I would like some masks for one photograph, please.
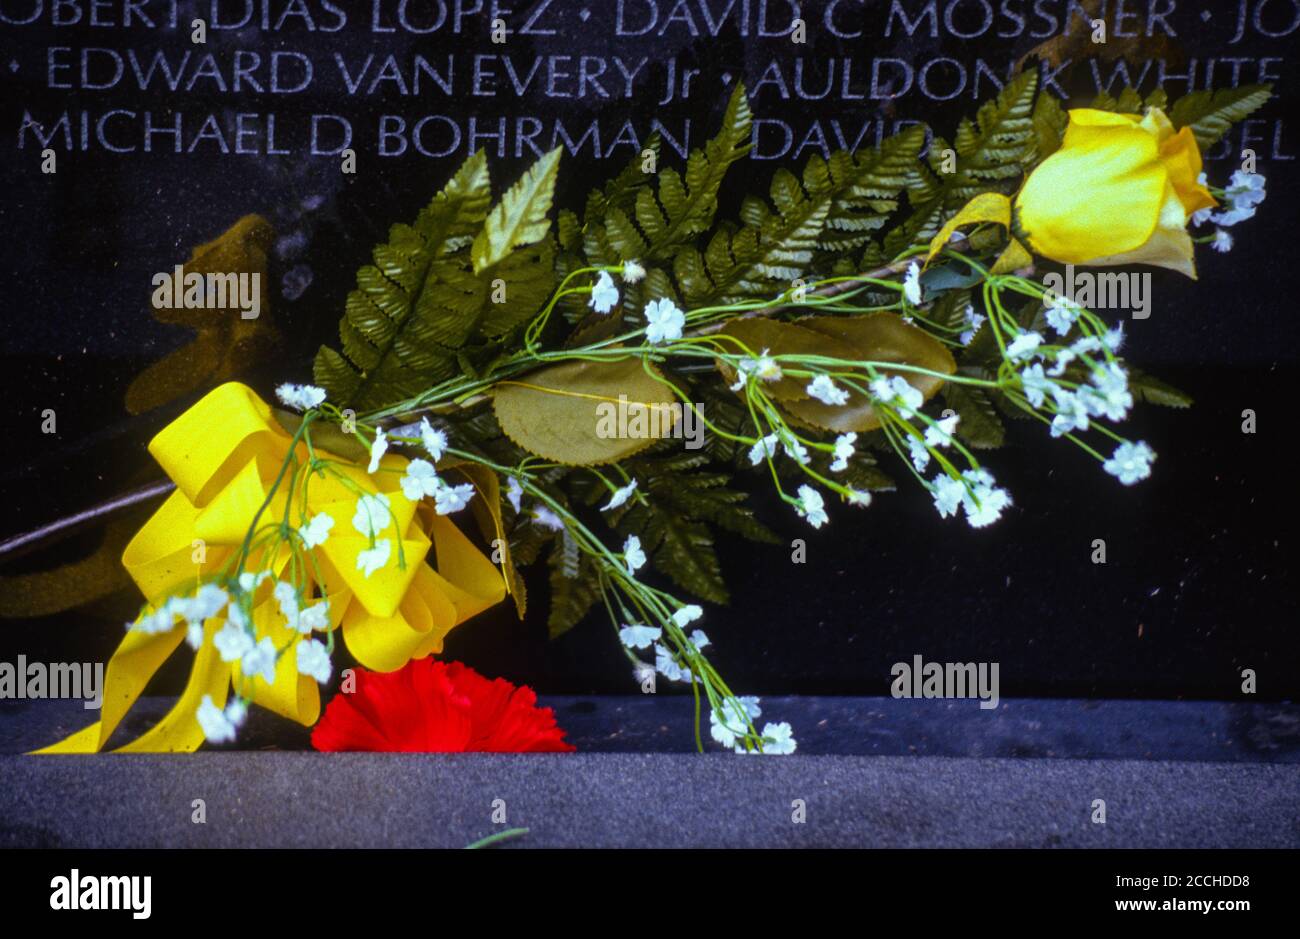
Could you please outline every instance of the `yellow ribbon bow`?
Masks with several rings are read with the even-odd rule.
[[[351,462],[315,448],[316,458],[331,460],[332,474],[312,474],[287,513],[288,494],[275,485],[294,440],[275,420],[270,407],[249,388],[233,381],[213,390],[150,441],[149,451],[178,487],[123,551],[123,564],[154,609],[171,596],[192,592],[197,583],[230,567],[262,505],[259,527],[289,518],[294,528],[323,512],[335,520],[329,535],[299,572],[307,577],[303,595],[311,599],[315,587],[329,604],[330,631],[339,628],[350,652],[366,667],[379,671],[394,671],[410,660],[441,651],[444,636],[455,626],[501,601],[506,591],[502,574],[450,520],[406,498],[399,484],[409,461],[399,455],[385,455],[373,476]],[[241,661],[223,662],[211,640],[226,621],[220,616],[207,620],[188,683],[176,704],[158,724],[118,752],[190,752],[206,739],[195,714],[205,694],[223,708],[233,679],[250,692],[253,702],[307,726],[316,722],[321,708],[317,681],[297,671],[296,643],[307,638],[287,623],[267,581],[255,589],[252,622],[258,641],[269,636],[277,649],[287,649],[277,660],[274,683],[241,674]],[[107,664],[100,721],[37,753],[83,753],[101,750],[154,674],[181,644],[186,632],[183,622],[162,633],[132,628]],[[357,556],[371,541],[352,526],[359,494],[386,496],[394,524],[384,534],[402,532],[400,553],[369,576],[358,569]],[[281,540],[272,548],[252,549],[246,568],[270,570],[277,579],[294,555]],[[305,464],[311,458],[300,440],[294,456]],[[433,547],[438,570],[424,560]]]

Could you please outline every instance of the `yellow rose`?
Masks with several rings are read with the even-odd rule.
[[[1169,268],[1195,278],[1192,241],[1185,228],[1192,213],[1218,204],[1198,180],[1203,162],[1190,127],[1176,131],[1162,110],[1152,107],[1144,117],[1086,109],[1071,110],[1062,146],[1032,172],[1014,201],[1016,227],[1034,253],[1065,263],[1105,266],[1141,263]]]

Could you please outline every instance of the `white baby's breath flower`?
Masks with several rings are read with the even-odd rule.
[[[963,495],[963,504],[969,525],[976,528],[984,527],[999,519],[1002,512],[1011,502],[1009,494],[1003,489],[996,487],[994,477],[984,469],[966,471],[961,475],[968,485]]]
[[[845,498],[851,506],[864,508],[870,505],[872,497],[870,492],[850,488]]]
[[[357,554],[356,568],[364,572],[365,577],[369,578],[374,572],[386,566],[391,556],[391,541],[387,538],[377,540],[374,547],[362,550]]]
[[[444,431],[433,427],[426,418],[422,418],[419,427],[419,432],[423,446],[430,456],[434,463],[438,462],[442,457],[448,445],[448,439]]]
[[[388,449],[388,442],[386,438],[386,434],[383,428],[377,428],[375,437],[370,449],[370,458],[367,470],[367,473],[371,474],[375,473],[380,463],[381,459]]]
[[[812,397],[828,405],[835,406],[841,406],[847,404],[849,397],[848,392],[838,387],[828,375],[819,374],[806,386],[805,391]]]
[[[644,314],[647,325],[645,333],[648,342],[656,344],[671,340],[680,339],[685,321],[685,315],[670,299],[662,298],[645,305]]]
[[[961,481],[945,474],[941,474],[934,479],[932,492],[934,503],[941,517],[945,518],[955,515],[961,506],[965,495],[965,487]]]
[[[1041,363],[1035,363],[1020,372],[1023,391],[1027,401],[1035,408],[1042,407],[1048,394],[1057,386],[1045,374]]]
[[[747,385],[750,380],[755,360],[747,358],[739,360],[736,364],[736,380],[729,386],[729,390],[736,392],[742,391]]]
[[[637,488],[637,481],[634,477],[630,482],[614,491],[611,498],[608,503],[601,507],[601,511],[607,511],[615,509],[625,504]]]
[[[301,640],[297,645],[296,658],[297,671],[301,674],[314,678],[317,682],[323,684],[328,682],[332,671],[330,658],[325,644],[315,639]]]
[[[791,725],[787,722],[774,723],[770,722],[764,725],[762,732],[763,741],[762,753],[769,755],[788,755],[795,752],[797,744],[794,738]]]
[[[909,418],[922,407],[924,400],[923,393],[913,385],[905,377],[895,375],[888,382],[893,395],[892,402],[895,408],[902,417]]]
[[[703,610],[699,605],[693,604],[688,604],[681,607],[672,614],[672,618],[675,624],[680,628],[684,628],[689,624],[698,620],[703,617]]]
[[[1043,339],[1039,333],[1031,331],[1021,331],[1006,348],[1006,357],[1013,362],[1032,357],[1042,343]]]
[[[269,685],[274,684],[277,653],[273,642],[269,637],[265,637],[244,655],[241,660],[241,670],[245,676],[260,676]]]
[[[764,347],[758,359],[754,361],[753,374],[763,382],[773,382],[779,380],[783,374],[781,367],[777,360],[769,355],[769,350]]]
[[[1244,207],[1253,208],[1263,202],[1266,196],[1266,179],[1262,174],[1247,172],[1243,170],[1237,170],[1233,174],[1225,191],[1225,195],[1234,207]]]
[[[1055,365],[1045,373],[1051,377],[1059,377],[1063,375],[1069,366],[1077,357],[1075,352],[1071,349],[1064,349],[1056,352],[1055,359]]]
[[[850,432],[839,435],[834,442],[833,461],[828,465],[831,472],[842,472],[848,468],[848,462],[854,455],[854,444],[857,438],[857,433]]]
[[[201,647],[204,636],[204,627],[202,623],[190,623],[187,627],[186,638],[186,642],[189,647],[196,651]]]
[[[645,278],[646,274],[645,268],[636,260],[629,260],[624,262],[622,272],[622,278],[626,283],[633,284],[639,282]]]
[[[914,306],[919,306],[922,301],[922,289],[919,281],[920,271],[918,263],[914,261],[908,267],[903,283],[903,293],[908,303]]]
[[[694,681],[690,669],[679,665],[671,652],[664,646],[657,643],[654,647],[656,656],[655,669],[662,675],[672,681]]]
[[[410,461],[400,483],[403,494],[409,501],[418,502],[424,497],[434,495],[438,489],[441,482],[432,463],[426,460],[418,458]]]
[[[203,622],[217,615],[229,603],[229,597],[226,591],[215,584],[208,583],[201,585],[194,597],[187,600],[180,600],[176,605],[176,610],[187,622],[190,627],[197,626],[202,627]]]
[[[749,723],[761,716],[760,698],[752,696],[745,696],[737,699],[724,699],[719,707],[710,709],[710,736],[725,747],[732,747],[749,732]]]
[[[386,529],[391,523],[390,501],[387,495],[380,493],[359,496],[352,524],[356,531],[368,537],[376,535]]]
[[[1129,410],[1133,407],[1134,401],[1128,382],[1128,373],[1116,362],[1110,361],[1094,368],[1091,377],[1092,388],[1085,386],[1079,390],[1081,395],[1085,390],[1091,392],[1086,396],[1085,405],[1093,416],[1104,416],[1115,422],[1124,420]]]
[[[618,290],[608,272],[601,271],[595,284],[592,289],[588,305],[600,314],[607,314],[619,300]]]
[[[623,625],[619,631],[620,640],[625,647],[632,649],[647,649],[660,639],[662,632],[661,628],[637,624]]]
[[[334,524],[334,520],[328,513],[317,513],[309,520],[307,524],[299,527],[298,532],[306,549],[313,549],[325,543]]]
[[[245,593],[251,593],[264,582],[271,579],[272,575],[269,569],[255,573],[246,571],[240,574],[238,578],[238,582],[240,590]]]
[[[923,440],[909,435],[907,440],[911,461],[918,472],[924,472],[928,467],[930,460],[930,452]]]
[[[1216,251],[1220,253],[1227,253],[1233,249],[1234,241],[1232,234],[1221,228],[1216,230],[1211,246]]]
[[[782,431],[781,436],[781,445],[785,452],[789,456],[797,463],[801,465],[806,465],[810,462],[810,458],[807,449],[790,433]]]
[[[243,724],[247,715],[247,707],[244,701],[237,697],[228,702],[224,712],[227,719],[237,728]]]
[[[329,606],[329,601],[323,599],[318,602],[304,608],[298,616],[297,625],[299,633],[308,634],[314,631],[327,631],[330,625]]]
[[[309,385],[297,385],[286,383],[277,387],[276,392],[278,399],[287,406],[303,412],[319,406],[326,399],[326,393],[323,389]]]
[[[984,316],[975,312],[973,305],[968,304],[964,313],[964,331],[959,335],[958,340],[962,346],[968,346],[986,319]]]
[[[506,497],[515,513],[519,513],[521,509],[521,504],[522,496],[524,491],[518,479],[514,476],[509,476],[507,482]]]
[[[646,563],[647,558],[642,549],[639,537],[635,535],[629,535],[626,540],[623,549],[625,563],[630,573],[634,573]]]
[[[1226,211],[1212,215],[1210,220],[1215,224],[1225,228],[1230,227],[1254,217],[1256,210],[1254,206],[1234,204]]]
[[[1046,309],[1045,317],[1049,325],[1059,335],[1064,335],[1069,332],[1082,312],[1078,304],[1066,297],[1052,294]]]
[[[298,594],[296,589],[292,584],[279,580],[273,590],[273,597],[277,600],[281,613],[285,618],[290,628],[297,628],[299,612]]]
[[[196,712],[196,718],[202,729],[206,740],[212,743],[223,743],[235,739],[236,733],[236,727],[222,710],[216,706],[212,699],[211,695],[204,695]]]
[[[148,634],[159,634],[171,631],[175,625],[175,618],[183,612],[187,605],[185,598],[174,597],[168,599],[164,604],[149,614],[143,616],[134,623],[128,625],[128,630],[134,630]]]
[[[1077,431],[1089,430],[1090,420],[1086,399],[1059,386],[1053,386],[1052,391],[1055,406],[1058,412],[1053,418],[1050,428],[1050,435],[1055,438]]]
[[[563,531],[566,527],[565,522],[553,511],[547,507],[539,505],[530,510],[534,522],[544,528],[554,531]]]
[[[770,434],[759,439],[751,448],[749,452],[749,458],[752,465],[757,465],[761,462],[774,456],[776,452],[778,437],[774,434]]]
[[[254,643],[252,638],[244,628],[229,619],[224,626],[214,636],[213,643],[219,655],[223,662],[230,662],[241,659],[246,654],[253,649]],[[232,605],[232,612],[239,608]]]
[[[924,435],[925,443],[932,448],[938,448],[951,445],[953,440],[952,436],[960,420],[959,415],[953,414],[928,426]]]
[[[796,509],[799,515],[807,520],[812,527],[819,528],[828,522],[828,516],[824,509],[824,502],[820,492],[805,483],[798,488],[799,504]]]
[[[247,631],[249,627],[249,620],[242,605],[236,602],[232,602],[226,610],[227,623],[242,631]]]
[[[694,629],[689,636],[690,641],[697,651],[701,650],[711,644],[711,641],[702,630]]]
[[[438,486],[434,494],[435,498],[435,510],[438,515],[446,515],[455,513],[466,507],[475,493],[474,485],[470,484],[448,485],[444,483]]]
[[[1115,476],[1123,485],[1131,485],[1150,476],[1151,464],[1155,457],[1154,451],[1144,442],[1139,441],[1135,443],[1125,442],[1118,445],[1111,458],[1105,461],[1103,467],[1107,473]]]

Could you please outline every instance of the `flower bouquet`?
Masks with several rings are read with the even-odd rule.
[[[253,704],[311,727],[321,718],[321,686],[338,679],[340,652],[354,659],[315,738],[321,749],[563,749],[552,724],[514,691],[434,661],[449,631],[507,600],[522,617],[529,602],[520,568],[547,565],[550,632],[558,635],[598,610],[643,691],[665,682],[691,691],[699,750],[709,741],[738,753],[793,753],[797,730],[730,686],[711,664],[703,603],[727,600],[712,534],[718,528],[769,544],[777,538],[745,503],[745,488],[767,485],[807,525],[850,524],[901,476],[950,524],[992,525],[1012,501],[982,453],[1001,444],[1003,415],[1040,422],[1047,438],[1077,445],[1123,486],[1147,479],[1157,454],[1120,428],[1135,402],[1186,405],[1179,391],[1134,370],[1122,358],[1124,330],[1062,287],[1056,264],[1112,268],[1146,263],[1195,277],[1195,245],[1229,250],[1231,226],[1251,216],[1264,196],[1264,181],[1247,165],[1216,185],[1202,171],[1201,152],[1269,98],[1265,86],[1144,99],[1131,90],[1067,112],[1024,71],[946,139],[914,125],[871,150],[776,169],[766,194],[745,197],[734,220],[718,218],[722,181],[751,145],[751,115],[743,87],[729,97],[718,133],[679,169],[660,165],[657,139],[577,210],[552,206],[561,153],[548,152],[494,200],[485,154],[472,154],[410,224],[397,224],[358,275],[339,325],[340,345],[317,353],[310,383],[288,371],[272,396],[231,381],[213,388],[148,445],[175,488],[121,557],[146,602],[108,665],[101,720],[41,752],[100,751],[157,670],[184,645],[193,656],[188,682],[172,710],[125,751],[186,751],[235,738]],[[373,702],[395,703],[400,727],[377,727]],[[415,699],[450,715],[435,732]]]

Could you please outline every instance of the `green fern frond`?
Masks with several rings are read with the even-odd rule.
[[[454,373],[455,363],[446,340],[447,336],[431,313],[428,289],[438,260],[468,247],[485,218],[491,201],[485,153],[480,151],[469,157],[411,225],[393,225],[388,242],[374,249],[374,264],[359,269],[356,289],[349,294],[340,327],[343,355],[322,347],[315,361],[315,376],[333,400],[359,408],[377,407],[400,399]]]
[[[1217,143],[1233,125],[1247,118],[1270,99],[1273,86],[1265,84],[1222,89],[1216,91],[1204,90],[1185,95],[1175,103],[1169,116],[1176,127],[1190,126],[1197,142],[1203,152]]]
[[[670,167],[659,171],[657,197],[650,187],[639,188],[635,202],[635,219],[649,247],[643,258],[652,261],[669,260],[694,237],[708,230],[716,213],[718,193],[729,166],[744,156],[751,149],[750,134],[752,117],[744,86],[738,83],[725,110],[721,130],[700,150],[692,151],[688,158],[684,176]]]

